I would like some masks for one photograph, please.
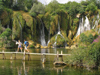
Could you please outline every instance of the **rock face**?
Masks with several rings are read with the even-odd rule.
[[[84,15],[86,16],[83,15],[83,16],[79,14],[79,16],[78,16],[74,18],[73,18],[69,15],[68,14],[66,11],[60,11],[61,13],[56,14],[58,15],[50,15],[49,13],[45,13],[45,15],[41,14],[37,15],[34,17],[30,16],[30,14],[22,11],[12,11],[12,13],[10,13],[5,10],[5,11],[2,12],[0,16],[0,20],[2,25],[2,30],[0,32],[2,33],[6,28],[10,28],[12,30],[12,34],[11,39],[15,40],[19,40],[19,39],[23,42],[24,39],[31,40],[38,44],[39,45],[33,45],[37,47],[35,48],[47,48],[47,46],[51,48],[52,47],[64,47],[73,45],[73,38],[74,40],[75,36],[79,36],[82,33],[86,31],[91,29],[95,29],[98,33],[99,35],[100,31],[100,27],[96,27],[99,25],[100,17],[99,19],[99,14],[98,14],[92,18],[90,17],[92,16],[88,16]],[[62,14],[63,12],[63,16]],[[92,20],[93,18],[93,22]],[[42,47],[43,46],[45,47]]]

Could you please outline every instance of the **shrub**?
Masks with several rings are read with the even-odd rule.
[[[89,46],[87,48],[85,47],[80,48],[76,50],[72,50],[71,54],[70,52],[71,56],[67,56],[66,59],[67,57],[67,63],[75,65],[81,65],[93,68],[96,67],[98,67],[100,64],[99,60],[100,62],[100,42],[96,43],[93,43]]]
[[[10,30],[12,29],[8,28],[0,35],[0,37],[9,37],[10,36],[12,31]]]
[[[83,32],[80,36],[80,41],[82,42],[86,42],[87,41],[87,37]]]
[[[91,33],[87,38],[87,42],[92,43],[94,39],[93,35]]]
[[[96,36],[94,36],[91,34],[90,33],[87,37],[83,32],[80,36],[80,41],[88,45],[91,44]]]

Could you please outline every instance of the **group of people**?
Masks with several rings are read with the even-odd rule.
[[[19,39],[18,42],[15,43],[18,44],[18,48],[16,52],[18,52],[20,48],[21,52],[22,52],[22,44]],[[28,41],[24,40],[24,48],[28,53],[29,51],[27,48],[29,44]]]

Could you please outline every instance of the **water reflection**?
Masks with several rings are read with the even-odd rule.
[[[41,53],[48,53],[46,51],[48,50],[44,49],[41,49]]]
[[[29,67],[26,68],[25,65],[25,61],[21,62],[23,63],[24,75],[28,75],[27,74],[29,71]]]
[[[22,75],[22,65],[21,67],[17,67],[17,69],[18,75]]]
[[[64,66],[60,67],[57,67],[52,64],[53,63],[48,62],[44,64],[41,64],[40,61],[26,61],[12,60],[13,61],[5,60],[0,60],[0,75],[99,75],[100,73],[100,71],[95,71],[93,70],[89,71],[86,69],[82,69],[71,67]]]
[[[55,53],[56,55],[57,49],[55,48],[53,49],[41,49],[41,53]]]

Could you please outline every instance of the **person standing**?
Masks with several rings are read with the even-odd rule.
[[[18,46],[17,53],[19,50],[20,49],[22,53],[22,44],[19,39],[18,42],[15,43],[19,45]]]
[[[29,44],[29,42],[25,40],[24,41],[25,49],[28,53],[29,51],[27,48]]]

